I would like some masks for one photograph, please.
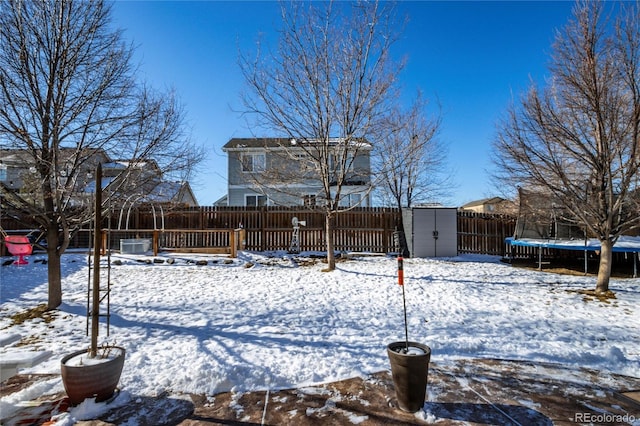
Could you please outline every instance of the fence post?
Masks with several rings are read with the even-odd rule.
[[[265,224],[267,220],[267,214],[266,207],[262,205],[260,212],[260,241],[261,251],[266,251],[265,225]]]
[[[230,255],[230,256],[235,259],[237,256],[237,252],[236,233],[237,231],[233,229],[230,229],[229,232]]]
[[[107,233],[102,230],[100,230],[101,236],[101,255],[106,255],[107,247]]]
[[[159,232],[158,230],[154,230],[153,233],[153,241],[152,239],[153,250],[154,256],[157,256],[159,251]]]
[[[240,228],[239,231],[239,237],[238,246],[239,250],[245,250],[246,246],[246,231],[244,228]]]

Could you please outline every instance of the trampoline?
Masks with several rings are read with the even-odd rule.
[[[585,254],[584,271],[587,275],[588,265],[588,252],[594,253],[601,250],[601,245],[599,240],[595,238],[587,238],[587,227],[579,222],[572,213],[562,206],[562,202],[547,193],[519,188],[519,207],[515,230],[513,236],[505,239],[508,253],[513,253],[513,246],[538,247],[538,269],[542,269],[542,249],[554,249],[580,251]],[[633,278],[637,277],[637,261],[640,257],[640,236],[621,235],[612,248],[613,253],[628,253],[632,255],[633,263]]]
[[[519,238],[509,237],[505,239],[507,247],[512,246],[539,247],[538,253],[539,269],[541,269],[542,263],[542,249],[545,248],[580,251],[599,251],[601,247],[599,240],[595,239],[549,239]],[[618,240],[614,245],[612,249],[613,252],[633,253],[633,276],[637,278],[637,263],[636,261],[639,256],[640,250],[640,237],[626,236],[620,236]],[[585,259],[585,273],[587,272],[586,265],[586,256]]]

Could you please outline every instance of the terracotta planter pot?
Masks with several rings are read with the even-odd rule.
[[[96,398],[96,402],[105,401],[112,397],[118,384],[124,363],[125,355],[125,349],[121,347],[113,346],[112,351],[119,351],[119,355],[107,360],[95,363],[92,359],[91,364],[81,365],[67,365],[68,361],[77,356],[83,354],[87,354],[86,350],[77,351],[66,356],[61,361],[61,373],[64,387],[68,396],[71,405],[75,405],[79,404],[87,398]]]
[[[399,408],[408,412],[417,412],[423,407],[425,400],[426,390],[428,375],[428,365],[430,360],[431,350],[428,346],[415,342],[408,342],[410,351],[405,354],[406,342],[393,342],[387,346],[387,353],[390,361],[393,381],[398,402]]]

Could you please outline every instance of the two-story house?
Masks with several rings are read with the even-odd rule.
[[[232,138],[222,147],[228,158],[228,179],[227,206],[302,205],[319,205],[327,198],[317,169],[324,163],[328,168],[330,176],[346,178],[341,185],[339,204],[344,207],[359,206],[370,207],[371,173],[371,145],[363,140],[352,142],[354,149],[345,148],[344,142],[339,139],[332,139],[328,145],[321,146],[328,149],[326,153],[328,161],[319,161],[313,156],[321,152],[320,146],[311,146],[315,142],[284,138]],[[330,190],[333,198],[337,182],[332,181]],[[333,173],[334,170],[340,170],[340,173]]]

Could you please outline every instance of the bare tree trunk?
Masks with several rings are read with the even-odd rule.
[[[335,258],[334,245],[333,230],[332,219],[333,215],[329,212],[328,212],[325,217],[326,246],[327,250],[327,271],[331,271],[335,270]]]
[[[48,297],[47,310],[55,310],[62,302],[61,275],[61,257],[58,250],[58,234],[57,227],[50,226],[47,230],[47,250],[48,260],[47,264],[48,270]]]
[[[410,257],[410,253],[408,248],[407,239],[405,232],[403,213],[403,208],[400,197],[397,200],[397,206],[399,213],[399,218],[397,222],[396,230],[399,234],[398,235],[398,241],[399,245],[398,250],[399,250],[398,254],[406,258]],[[407,208],[411,208],[411,206],[408,202]]]
[[[595,293],[605,293],[609,291],[609,284],[611,272],[612,260],[612,250],[613,244],[610,239],[606,239],[603,241],[601,241],[601,247],[599,267],[596,285]]]

